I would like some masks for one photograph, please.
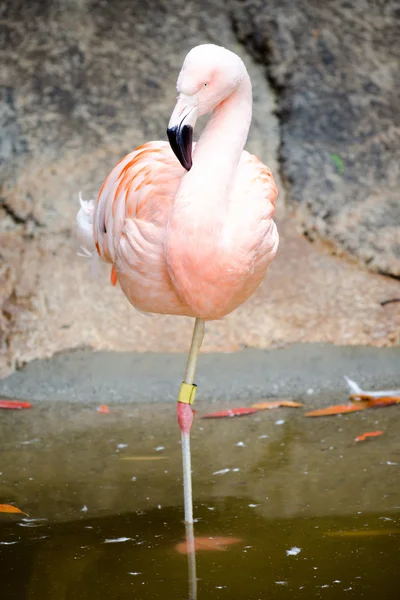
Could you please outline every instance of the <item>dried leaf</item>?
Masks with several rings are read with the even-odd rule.
[[[370,408],[375,408],[391,406],[395,404],[400,403],[400,399],[399,397],[395,397],[389,396],[391,397],[384,397],[376,398],[372,399],[367,402],[367,407]]]
[[[5,399],[7,398],[1,398],[0,401],[0,408],[7,409],[27,409],[32,407],[32,405],[28,402],[24,401]]]
[[[206,414],[201,417],[202,419],[213,418],[221,418],[241,416],[252,414],[258,412],[259,409],[250,407],[245,407],[243,408],[236,408],[218,412]]]
[[[110,410],[107,405],[103,404],[96,408],[97,412],[106,414],[110,413]]]
[[[252,407],[261,410],[268,409],[272,409],[282,407],[289,407],[296,408],[305,406],[301,403],[287,400],[278,400],[274,401],[270,401],[260,402],[252,404]]]
[[[22,511],[18,508],[14,506],[7,504],[0,504],[0,513],[15,513],[22,514],[26,515],[26,513]]]
[[[223,551],[227,550],[227,546],[239,543],[243,540],[238,538],[228,537],[194,537],[194,543],[195,551]],[[186,540],[177,544],[174,548],[181,554],[188,554],[189,550]]]
[[[366,432],[355,438],[355,442],[360,442],[366,440],[367,438],[376,437],[381,435],[385,432],[381,431],[376,431],[374,432]]]
[[[311,411],[305,414],[306,417],[315,417],[337,415],[352,412],[359,411],[365,409],[366,407],[365,403],[359,403],[357,404],[353,404],[337,405],[331,406],[324,408]]]

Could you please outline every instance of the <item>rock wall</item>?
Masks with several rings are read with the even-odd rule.
[[[400,8],[396,0],[326,0],[243,0],[233,4],[233,21],[238,37],[268,69],[270,79],[279,93],[279,109],[282,135],[281,156],[282,169],[289,189],[288,198],[291,203],[298,206],[303,229],[311,239],[321,237],[354,256],[372,270],[400,277],[400,111],[399,107],[400,87]]]

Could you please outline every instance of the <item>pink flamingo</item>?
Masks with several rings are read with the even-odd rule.
[[[201,45],[192,49],[186,57],[177,82],[178,99],[168,126],[169,143],[161,141],[148,142],[123,158],[114,168],[105,181],[96,202],[82,202],[77,218],[79,236],[85,255],[96,251],[103,260],[112,264],[111,278],[113,285],[118,281],[129,302],[138,309],[144,312],[191,316],[196,319],[186,371],[178,398],[177,413],[182,436],[186,523],[193,523],[190,453],[190,432],[193,419],[192,405],[196,389],[194,377],[206,320],[219,319],[231,312],[252,295],[261,282],[278,248],[278,233],[273,219],[277,190],[271,171],[255,157],[243,150],[247,137],[252,114],[252,94],[250,78],[242,61],[238,56],[225,48],[213,45]],[[197,144],[192,144],[193,129],[198,117],[211,112],[211,117]]]

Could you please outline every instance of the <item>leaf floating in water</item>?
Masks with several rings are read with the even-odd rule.
[[[167,458],[166,456],[125,456],[120,458],[120,460],[135,461],[146,461],[159,460],[163,460]]]
[[[296,408],[305,406],[301,403],[288,400],[277,400],[275,401],[271,401],[259,402],[251,405],[252,407],[261,410],[268,409],[272,409],[282,407],[287,407]]]
[[[214,418],[223,418],[241,416],[249,415],[257,412],[260,410],[257,408],[249,407],[240,408],[230,409],[213,413],[209,413],[202,416],[201,419]]]
[[[110,413],[110,410],[107,405],[103,404],[96,408],[96,410],[97,412],[106,414]]]
[[[388,397],[383,397],[375,398],[368,400],[367,405],[368,408],[376,408],[392,406],[392,405],[400,403],[400,397],[397,397],[392,396]]]
[[[0,513],[16,513],[26,515],[28,514],[22,511],[18,508],[14,506],[7,504],[0,504]]]
[[[359,403],[357,404],[353,404],[337,405],[331,406],[324,408],[315,410],[305,413],[305,417],[315,417],[336,415],[363,410],[368,406],[364,403]]]
[[[7,409],[13,409],[15,410],[32,408],[32,406],[29,402],[16,400],[12,400],[4,398],[0,398],[0,408]]]
[[[229,545],[237,544],[241,542],[242,540],[238,538],[228,537],[194,537],[194,543],[195,551],[225,551]],[[187,541],[184,541],[177,544],[174,548],[181,554],[188,554],[190,550],[187,544]]]
[[[355,438],[355,442],[357,443],[358,442],[364,441],[368,438],[371,438],[379,436],[383,434],[385,432],[381,431],[376,431],[374,432],[366,432],[361,435],[360,435]]]

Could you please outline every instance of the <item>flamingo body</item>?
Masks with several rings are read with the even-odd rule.
[[[191,50],[185,60],[177,82],[179,97],[168,128],[170,143],[155,141],[144,144],[123,158],[113,169],[103,184],[96,203],[82,203],[77,219],[79,235],[85,255],[94,252],[112,265],[111,282],[118,283],[132,305],[144,312],[183,315],[208,320],[218,319],[231,312],[252,295],[262,280],[278,246],[278,233],[273,219],[277,190],[271,171],[255,157],[243,150],[251,119],[252,103],[251,84],[246,68],[238,56],[224,48],[212,45],[202,45]],[[192,144],[192,132],[197,116],[212,112],[211,117],[197,144]]]
[[[255,157],[246,152],[242,153],[228,202],[219,211],[217,206],[212,214],[199,213],[196,220],[188,220],[184,210],[171,222],[171,214],[175,196],[182,178],[186,173],[165,141],[148,142],[126,156],[114,167],[100,191],[94,213],[94,238],[97,250],[102,259],[113,264],[121,288],[132,305],[145,312],[183,315],[211,320],[220,318],[234,310],[252,294],[260,283],[277,249],[278,239],[276,226],[272,219],[277,191],[271,172]],[[186,234],[175,242],[172,228],[177,228]],[[183,238],[186,244],[181,248]]]

